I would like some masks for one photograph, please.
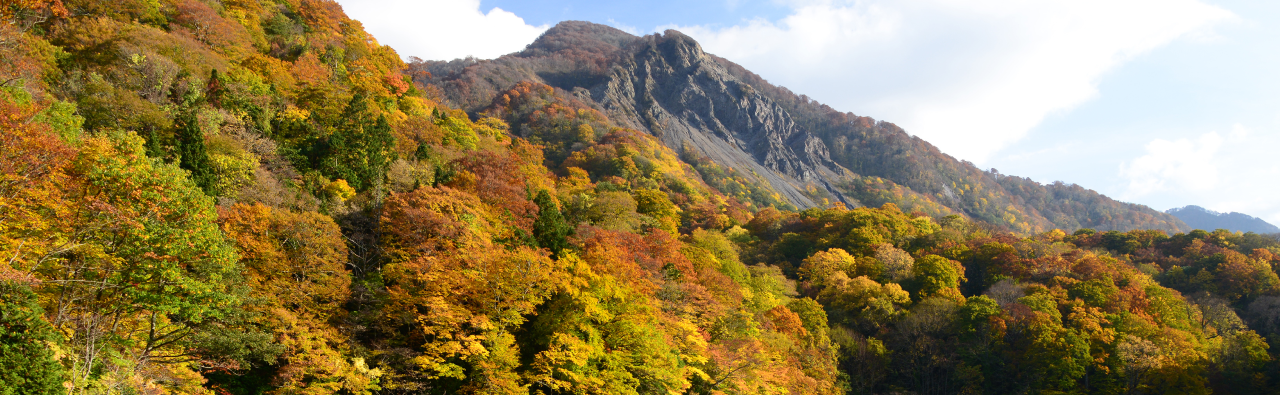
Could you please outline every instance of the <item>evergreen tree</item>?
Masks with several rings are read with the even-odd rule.
[[[566,239],[573,230],[566,221],[551,195],[545,190],[540,190],[533,200],[539,208],[539,214],[533,225],[534,236],[540,247],[548,248],[556,258],[560,257],[561,251],[570,247]]]
[[[207,194],[212,196],[215,176],[205,145],[203,134],[199,127],[194,110],[186,110],[178,119],[179,126],[177,142],[180,159],[180,167],[190,172],[192,180]]]
[[[372,128],[365,130],[364,147],[368,165],[362,169],[367,180],[379,180],[384,179],[391,163],[397,158],[394,149],[394,138],[391,133],[391,129],[385,116],[379,115]]]
[[[160,145],[160,137],[154,126],[149,125],[147,126],[146,145],[146,154],[151,157],[155,158],[159,158],[163,156],[163,151]]]
[[[380,116],[375,120],[370,120],[366,98],[361,94],[355,94],[342,114],[343,122],[328,140],[328,153],[322,167],[327,177],[345,180],[358,191],[366,190],[385,177],[388,168],[395,158],[394,141],[389,125],[384,116]]]
[[[56,335],[53,329],[42,316],[44,312],[36,302],[36,296],[28,287],[6,282],[0,284],[0,395],[54,394],[65,393],[62,383],[65,379],[65,368],[55,360],[52,351],[46,342],[53,341]]]

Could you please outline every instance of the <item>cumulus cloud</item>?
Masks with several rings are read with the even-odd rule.
[[[536,39],[548,26],[532,26],[525,23],[523,19],[513,13],[495,7],[486,12],[481,12],[479,0],[339,0],[348,16],[362,22],[364,28],[383,44],[392,46],[403,57],[413,56],[430,60],[450,60],[470,56],[487,59],[518,51]]]
[[[1194,0],[859,0],[790,0],[794,12],[778,21],[756,20],[725,28],[698,26],[674,27],[699,40],[709,52],[728,58],[776,83],[838,108],[894,122],[955,156],[981,163],[998,150],[1019,139],[1051,113],[1066,111],[1096,96],[1100,77],[1125,62],[1180,38],[1210,36],[1210,27],[1237,18],[1229,11]]]
[[[1203,191],[1214,187],[1218,182],[1218,169],[1214,158],[1223,144],[1224,139],[1215,131],[1201,136],[1195,141],[1180,139],[1173,141],[1155,139],[1146,145],[1146,154],[1130,162],[1120,164],[1120,175],[1130,181],[1124,198],[1137,198],[1156,192],[1165,192],[1171,190]]]
[[[1210,132],[1196,137],[1171,140],[1153,139],[1144,148],[1143,154],[1120,164],[1117,173],[1124,182],[1120,196],[1122,200],[1137,200],[1149,202],[1157,207],[1169,208],[1195,204],[1220,212],[1241,212],[1261,217],[1273,224],[1280,224],[1280,184],[1271,181],[1280,178],[1280,165],[1274,165],[1274,147],[1280,146],[1280,133],[1273,131],[1258,133],[1243,125],[1236,123],[1225,136],[1217,132]]]

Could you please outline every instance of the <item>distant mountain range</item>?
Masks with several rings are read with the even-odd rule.
[[[1195,205],[1190,205],[1185,207],[1170,209],[1165,212],[1178,218],[1193,228],[1207,230],[1226,229],[1231,231],[1252,232],[1261,234],[1280,233],[1280,227],[1271,224],[1260,218],[1237,212],[1221,213],[1203,208]]]
[[[1192,229],[1176,217],[1141,205],[1120,202],[1072,183],[1041,184],[1029,179],[985,170],[941,152],[938,148],[891,123],[839,111],[769,82],[731,61],[704,52],[695,40],[677,31],[638,37],[604,25],[571,21],[557,24],[523,51],[492,60],[419,61],[412,65],[419,83],[438,87],[446,100],[474,115],[489,112],[511,87],[523,81],[547,85],[563,100],[581,102],[606,115],[612,126],[640,130],[656,137],[709,178],[702,170],[731,169],[736,184],[748,183],[747,189],[764,191],[753,204],[767,205],[783,204],[801,209],[839,201],[851,207],[895,204],[903,210],[936,216],[960,214],[1024,233],[1037,233],[1056,228],[1072,231],[1081,228],[1103,230],[1160,229],[1177,233]],[[527,117],[507,116],[518,135]]]

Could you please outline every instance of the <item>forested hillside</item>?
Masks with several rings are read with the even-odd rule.
[[[598,74],[537,74],[468,87],[434,80],[445,65],[406,64],[328,0],[54,0],[27,0],[0,4],[0,305],[0,394],[418,394],[1273,393],[1280,388],[1280,277],[1280,240],[1249,233],[1073,230],[1030,231],[937,203],[924,193],[871,175],[847,178],[854,186],[796,184],[813,206],[798,206],[760,174],[723,164],[696,146],[673,148],[659,135],[595,101],[589,93],[545,84],[586,84],[611,70],[608,56],[595,63],[562,54],[630,37],[539,42],[526,50],[597,70]],[[768,136],[795,136],[765,169],[835,169],[833,162],[811,161],[823,132],[763,128]],[[1099,195],[1037,184],[1018,195],[1088,211]],[[886,196],[873,207],[848,208],[841,190]],[[754,96],[744,102],[781,117],[788,107]],[[1003,191],[1025,182],[1000,176]],[[504,61],[463,63],[490,68]],[[1057,196],[1085,196],[1063,204]]]

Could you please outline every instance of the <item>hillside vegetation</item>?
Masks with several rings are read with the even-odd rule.
[[[0,310],[0,394],[471,394],[1274,393],[1280,386],[1280,277],[1280,240],[1250,233],[1074,230],[1020,228],[933,201],[930,190],[864,175],[845,179],[867,187],[813,185],[811,206],[797,205],[760,174],[726,165],[693,146],[677,149],[581,92],[545,84],[547,77],[518,78],[491,90],[432,83],[423,63],[406,64],[327,0],[121,0],[23,0],[0,6]],[[1085,210],[1097,195],[1038,185],[1022,196]],[[560,75],[557,84],[603,78],[610,63],[568,58],[600,74]],[[590,42],[544,40],[525,51],[591,51]],[[841,190],[886,195],[884,202],[861,197],[862,208],[842,203]],[[828,164],[775,156],[777,163],[830,169]],[[1054,194],[1085,197],[1063,204]]]

